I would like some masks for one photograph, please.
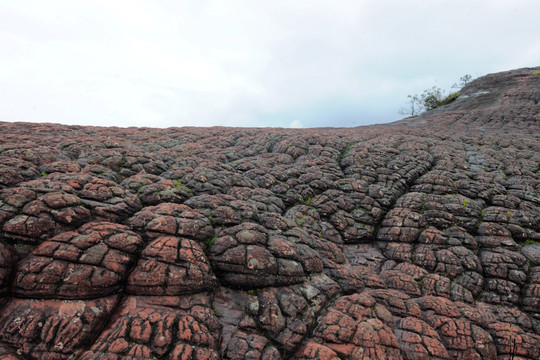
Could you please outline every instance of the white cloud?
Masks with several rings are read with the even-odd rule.
[[[52,0],[47,2],[21,1],[0,4],[0,90],[3,100],[0,104],[0,120],[41,121],[87,124],[130,126],[226,125],[231,126],[343,126],[397,120],[399,107],[409,93],[419,92],[433,85],[449,86],[464,74],[478,75],[518,67],[540,65],[540,29],[536,26],[540,5],[537,0],[502,1],[376,1],[372,0],[356,1],[221,1],[82,1]]]

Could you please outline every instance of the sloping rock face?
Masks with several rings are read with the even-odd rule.
[[[499,73],[486,75],[471,82],[460,90],[460,95],[455,101],[448,105],[425,113],[420,116],[406,119],[393,124],[419,126],[434,123],[439,127],[450,129],[454,131],[487,130],[495,130],[507,132],[526,132],[538,135],[538,123],[540,119],[538,109],[538,101],[540,90],[536,73],[540,69],[525,68]]]
[[[540,75],[534,75],[534,69],[523,69],[479,78],[462,90],[462,96],[448,107],[390,125],[347,129],[306,129],[300,130],[216,128],[129,129],[10,123],[0,123],[0,359],[105,359],[109,360],[164,359],[540,359]]]

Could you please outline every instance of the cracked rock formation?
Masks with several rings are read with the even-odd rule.
[[[108,128],[43,124],[0,123],[0,360],[33,359],[135,360],[150,359],[300,359],[304,360],[381,359],[524,359],[540,359],[540,75],[527,68],[484,76],[467,85],[453,104],[390,124],[348,129],[152,128]]]

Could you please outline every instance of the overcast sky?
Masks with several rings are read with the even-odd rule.
[[[394,121],[402,117],[397,111],[405,104],[407,94],[418,93],[434,85],[448,90],[464,73],[476,77],[493,72],[540,65],[540,0],[430,0],[396,1],[292,0],[146,1],[0,0],[0,120],[108,126],[257,126],[288,127],[355,126]]]

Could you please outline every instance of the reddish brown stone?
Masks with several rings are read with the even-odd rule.
[[[392,330],[393,324],[391,315],[384,306],[377,306],[374,298],[368,295],[357,294],[339,298],[321,318],[313,334],[313,338],[318,342],[334,351],[339,357],[362,358],[370,358],[381,357],[401,359],[402,357],[398,348],[398,342]]]
[[[194,210],[185,205],[170,203],[164,203],[159,205],[146,207],[132,218],[127,224],[134,230],[142,232],[152,239],[164,235],[172,235],[191,238],[204,241],[209,239],[213,236],[213,232],[210,221],[197,210]]]
[[[495,342],[498,354],[502,355],[527,358],[532,359],[540,357],[540,349],[538,345],[540,340],[540,337],[538,333],[525,333],[521,327],[504,322],[495,322],[488,325],[488,330]]]
[[[226,230],[219,235],[210,248],[211,261],[215,261],[219,276],[225,283],[235,286],[245,288],[251,288],[264,286],[292,284],[302,282],[305,273],[311,270],[321,268],[310,263],[315,262],[321,263],[319,257],[307,258],[301,256],[306,253],[287,237],[277,236],[269,236],[268,232],[262,226],[249,223],[245,223]]]
[[[424,321],[413,317],[404,317],[395,325],[395,333],[398,340],[403,358],[408,360],[431,359],[450,359],[447,351],[436,331]]]
[[[141,254],[141,258],[127,279],[126,292],[130,294],[159,296],[164,295],[178,295],[201,292],[214,289],[215,283],[215,276],[213,276],[210,264],[200,245],[196,242],[189,239],[170,236],[162,236],[150,242]]]
[[[108,359],[115,356],[122,359],[126,358],[141,358],[162,357],[168,353],[171,359],[179,359],[189,354],[195,358],[208,359],[219,359],[218,349],[219,323],[210,307],[208,297],[201,295],[191,295],[182,297],[139,297],[129,296],[124,298],[110,321],[108,327],[104,329],[87,352],[81,355],[80,359]]]
[[[526,311],[533,313],[540,313],[540,266],[536,266],[530,270],[530,284],[525,287],[523,295],[523,306]]]
[[[390,312],[390,313],[396,317],[400,317],[413,316],[418,318],[422,318],[422,313],[420,307],[406,294],[397,290],[389,289],[373,289],[366,292],[370,295],[380,304],[385,306]]]
[[[2,344],[0,344],[0,359],[3,360],[20,360],[20,357],[16,355],[15,351],[10,350],[8,347]]]
[[[335,352],[328,347],[320,344],[313,341],[309,341],[301,347],[296,353],[295,358],[302,360],[309,360],[313,359],[320,360],[336,360],[340,359]]]
[[[44,300],[10,299],[0,312],[0,341],[5,343],[17,349],[17,353],[28,359],[67,359],[74,355],[79,355],[90,343],[98,330],[102,328],[103,324],[111,314],[117,302],[117,297],[113,296],[94,300]]]
[[[388,287],[391,288],[402,291],[407,294],[413,296],[420,296],[421,292],[420,288],[417,282],[413,276],[404,273],[399,271],[391,270],[384,271],[379,275],[385,282]]]
[[[17,158],[2,156],[0,156],[0,189],[5,187],[9,187],[14,186],[21,182],[33,179],[39,176],[39,172],[37,168],[31,163]]]
[[[133,266],[136,253],[143,243],[140,236],[130,231],[126,226],[109,223],[88,223],[80,228],[77,232],[69,232],[63,233],[43,243],[34,250],[31,255],[18,263],[15,277],[13,281],[13,292],[19,296],[29,297],[75,299],[82,299],[110,295],[122,288],[129,269]]]

